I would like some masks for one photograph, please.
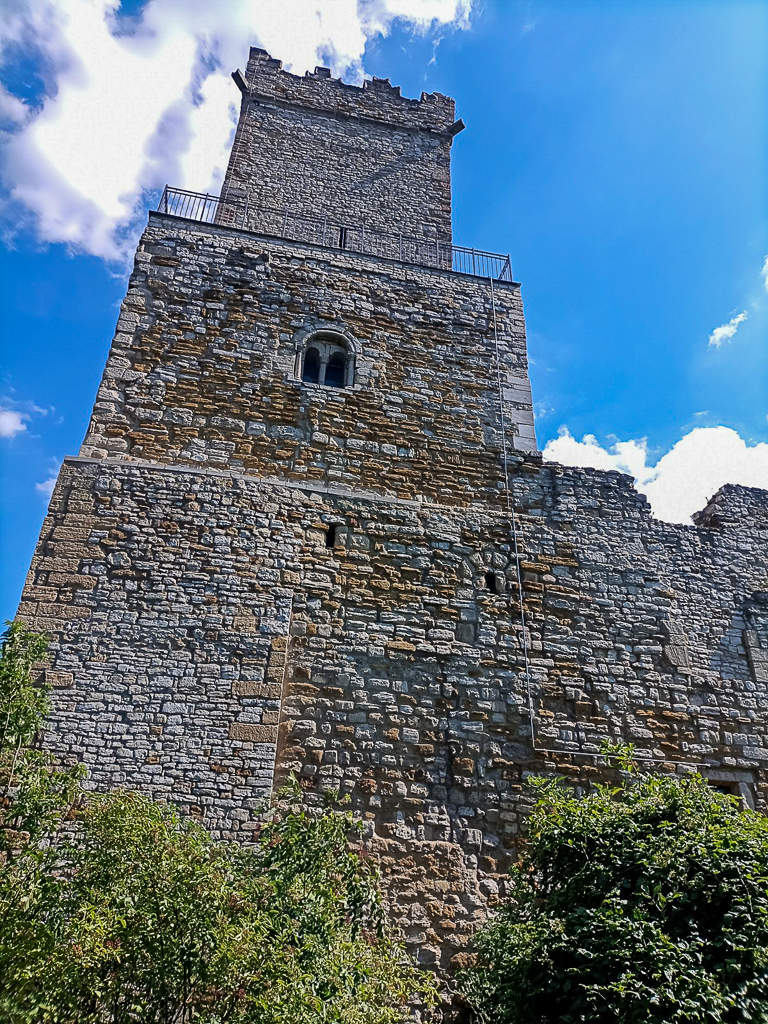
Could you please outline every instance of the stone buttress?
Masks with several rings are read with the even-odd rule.
[[[725,486],[689,527],[661,523],[623,475],[543,464],[536,450],[520,290],[508,275],[474,273],[451,243],[449,154],[456,126],[452,101],[436,94],[408,101],[385,81],[346,86],[323,69],[299,79],[253,49],[240,89],[243,107],[221,201],[212,217],[152,213],[141,240],[84,446],[62,466],[18,613],[28,624],[50,632],[54,709],[46,742],[57,754],[85,762],[93,787],[129,786],[172,801],[221,836],[249,839],[257,807],[293,772],[310,795],[337,786],[364,820],[387,880],[391,911],[423,963],[454,969],[471,935],[500,893],[532,798],[525,782],[531,773],[558,771],[581,786],[605,774],[596,755],[603,739],[630,741],[662,771],[699,769],[718,785],[765,811],[768,750],[768,494]],[[402,238],[435,241],[434,259],[400,258]],[[326,234],[311,239],[288,230],[288,210],[303,223],[324,224]]]

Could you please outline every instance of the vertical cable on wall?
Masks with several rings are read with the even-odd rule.
[[[516,570],[519,609],[523,642],[524,666],[532,747],[536,750],[536,741],[529,653],[520,562],[519,538],[516,513],[510,486],[506,430],[506,425],[498,332],[494,279],[492,275],[489,277],[491,289],[493,326],[502,439],[504,481],[507,513],[512,525],[513,548]]]

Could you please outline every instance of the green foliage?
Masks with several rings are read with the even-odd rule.
[[[16,939],[3,928],[0,963],[0,1018],[11,1022],[46,1021],[69,1022],[217,1022],[385,1024],[403,1019],[403,1006],[420,988],[429,998],[429,988],[387,933],[372,867],[347,841],[358,829],[350,815],[329,810],[313,815],[292,805],[277,807],[265,822],[254,846],[216,843],[202,828],[134,793],[116,793],[91,800],[82,815],[79,833],[60,854],[59,864],[30,893],[22,921],[14,921]]]
[[[0,644],[0,751],[12,750],[32,743],[49,709],[47,693],[43,688],[34,685],[31,678],[34,665],[42,661],[47,652],[48,642],[46,636],[26,630],[20,622],[8,623]]]
[[[69,810],[78,793],[78,782],[82,775],[81,769],[56,770],[49,754],[33,746],[49,709],[48,690],[32,680],[34,666],[44,660],[49,640],[43,635],[26,630],[20,621],[9,624],[0,641],[0,865],[6,865],[15,858],[19,848],[42,841]]]
[[[359,844],[360,824],[330,806],[312,813],[299,804],[297,791],[285,795],[261,818],[253,845],[218,843],[201,826],[134,793],[118,791],[105,796],[78,793],[76,773],[57,772],[39,751],[30,748],[47,709],[46,695],[30,683],[32,666],[45,654],[45,639],[13,625],[5,635],[0,667],[8,740],[5,761],[4,849],[0,862],[0,1020],[9,1024],[312,1024],[392,1024],[405,1018],[408,1000],[418,995],[428,1005],[434,998],[434,986],[418,972],[388,931],[377,885],[377,874]]]
[[[478,937],[478,962],[464,977],[465,991],[478,1020],[495,1024],[711,1024],[768,1023],[768,819],[738,808],[735,799],[717,794],[697,773],[677,778],[635,773],[631,747],[603,751],[616,757],[625,780],[620,787],[603,786],[581,800],[556,780],[538,780],[538,798],[524,855],[512,874],[512,894],[497,917]]]

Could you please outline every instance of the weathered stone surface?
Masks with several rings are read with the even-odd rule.
[[[233,229],[196,225],[154,213],[141,241],[122,312],[140,306],[143,318],[116,335],[82,452],[87,455],[207,465],[396,496],[451,502],[503,501],[498,471],[501,449],[491,291],[488,280],[348,253],[331,253],[290,242],[258,239]],[[503,382],[524,381],[507,410],[507,442],[510,452],[536,450],[529,428],[531,411],[522,305],[518,285],[502,282],[494,287]],[[355,382],[351,388],[333,389],[302,382],[297,373],[298,348],[312,329],[340,329],[355,344]],[[172,275],[157,276],[156,253],[174,251],[179,265]]]
[[[230,727],[229,735],[231,739],[251,743],[266,743],[271,744],[276,742],[277,736],[277,727],[274,725],[254,724],[243,722],[234,722]]]
[[[519,287],[478,278],[153,214],[143,236],[83,450],[63,464],[25,589],[19,615],[53,635],[49,680],[56,685],[48,743],[59,754],[84,761],[93,787],[132,786],[176,803],[221,836],[249,838],[254,811],[277,784],[294,772],[312,799],[331,787],[349,795],[386,873],[391,910],[424,963],[456,967],[478,922],[502,895],[530,805],[529,774],[558,771],[581,787],[607,775],[596,754],[603,739],[631,741],[641,756],[665,772],[699,769],[765,811],[768,746],[768,493],[725,486],[688,527],[658,523],[625,475],[541,464],[534,438]],[[255,55],[271,118],[301,117],[323,134],[329,104],[338,103],[345,132],[376,119],[376,131],[443,131],[453,114],[441,97],[407,102],[382,85],[352,91],[320,74],[303,80],[287,76]],[[301,347],[314,330],[330,328],[354,347],[355,382],[339,390],[301,382],[297,369]],[[409,177],[400,196],[406,221],[422,215]],[[244,164],[252,184],[268,156],[254,144]],[[500,341],[501,382],[495,361],[493,300]],[[309,173],[309,149],[303,149],[299,177]],[[504,439],[508,455],[509,505],[505,488]],[[327,172],[335,189],[340,165]]]
[[[765,584],[768,505],[765,492],[726,487],[718,499],[723,507],[744,513],[726,528],[673,526],[655,521],[625,476],[528,462],[514,477],[535,738],[532,742],[511,522],[503,510],[342,494],[209,470],[79,458],[65,461],[40,542],[45,554],[75,499],[85,525],[74,573],[94,579],[94,586],[61,591],[61,610],[79,613],[55,616],[54,671],[72,676],[73,686],[57,693],[49,743],[89,765],[91,785],[135,785],[187,807],[223,836],[247,834],[251,812],[278,782],[294,771],[310,794],[338,786],[363,816],[390,880],[393,911],[424,961],[448,966],[502,886],[529,807],[528,773],[557,770],[582,785],[602,774],[595,754],[604,738],[628,740],[665,770],[713,769],[765,808],[768,682],[757,678],[744,650],[745,621],[755,622],[753,594]],[[31,604],[49,580],[43,556],[34,564],[24,598]],[[328,522],[344,523],[348,543],[329,549],[319,541]],[[668,638],[686,636],[687,666],[670,659]],[[488,592],[487,569],[511,580],[506,594]]]

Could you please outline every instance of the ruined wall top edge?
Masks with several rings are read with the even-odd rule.
[[[636,490],[633,479],[630,475],[617,470],[607,470],[590,467],[569,466],[549,461],[542,463],[539,456],[528,456],[524,462],[539,479],[547,480],[551,489],[546,492],[545,507],[549,510],[568,505],[569,501],[583,513],[595,513],[595,507],[588,502],[599,497],[602,505],[612,507],[619,511],[633,509],[635,513],[655,520],[650,504],[645,495]],[[716,530],[721,528],[757,530],[768,530],[768,490],[726,483],[709,500],[703,509],[692,514],[690,523],[672,523],[662,520],[656,520],[673,530]]]
[[[388,79],[366,80],[361,87],[332,78],[330,69],[319,67],[301,77],[282,70],[282,62],[273,58],[263,49],[251,48],[245,77],[251,96],[352,116],[370,118],[402,127],[444,132],[455,122],[455,100],[439,93],[422,93],[420,99],[411,99],[401,96],[400,87],[391,85]]]
[[[691,516],[696,526],[714,528],[721,526],[732,526],[742,522],[750,522],[768,529],[768,489],[732,484],[725,484],[711,497],[703,509]]]

